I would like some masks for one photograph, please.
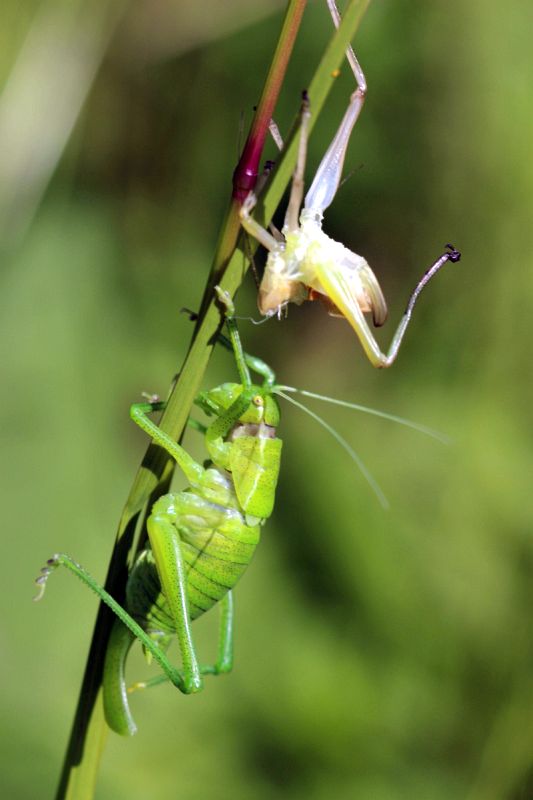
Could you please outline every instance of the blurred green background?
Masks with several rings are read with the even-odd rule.
[[[344,453],[314,422],[289,406],[283,409],[284,456],[276,508],[254,562],[237,590],[237,661],[233,675],[209,682],[203,695],[186,698],[166,686],[132,699],[140,732],[132,741],[110,735],[104,756],[97,798],[260,798],[398,800],[520,800],[533,797],[533,718],[531,613],[531,347],[533,165],[531,5],[525,2],[375,0],[355,41],[369,84],[368,100],[351,143],[344,182],[326,218],[327,232],[369,259],[389,300],[391,322],[378,337],[386,345],[415,280],[449,240],[464,252],[461,264],[449,267],[426,292],[395,368],[379,373],[367,364],[351,329],[313,305],[291,311],[286,322],[240,326],[246,348],[273,364],[281,381],[386,410],[441,430],[453,440],[448,447],[386,421],[314,405],[357,449],[388,497],[392,508],[385,512]],[[282,2],[172,0],[35,2],[3,0],[0,21],[0,221],[4,560],[2,777],[5,798],[52,797],[71,723],[96,609],[96,599],[66,572],[53,577],[42,605],[32,606],[32,582],[45,558],[64,549],[103,579],[120,512],[147,441],[128,419],[128,407],[144,390],[164,394],[186,351],[192,327],[179,308],[197,308],[228,198],[239,142],[250,121],[279,30]],[[331,31],[323,2],[310,2],[275,116],[285,132]],[[311,138],[309,180],[345,108],[354,81],[345,67]],[[205,386],[236,377],[230,355],[216,351]],[[215,650],[216,614],[194,625],[205,659]],[[238,313],[257,316],[251,275],[238,296]],[[129,665],[132,681],[150,673],[138,654]],[[202,443],[190,433],[186,444],[201,459]]]

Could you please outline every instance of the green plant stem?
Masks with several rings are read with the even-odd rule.
[[[176,440],[180,438],[193,401],[200,387],[221,323],[221,315],[212,291],[213,284],[219,284],[233,297],[241,283],[249,265],[246,254],[237,247],[240,228],[238,199],[232,199],[222,230],[191,345],[178,379],[169,396],[166,410],[159,424],[162,429]],[[99,763],[106,735],[106,727],[102,711],[101,684],[104,656],[113,617],[105,605],[100,604],[76,712],[57,793],[56,800],[89,800],[93,797]],[[135,553],[135,534],[142,532],[146,514],[157,498],[168,490],[174,467],[173,463],[161,448],[150,444],[137,474],[122,514],[105,584],[106,589],[119,603],[123,601],[128,571]],[[339,29],[333,33],[309,88],[313,112],[312,123],[316,120],[334,80],[333,73],[338,68],[370,0],[350,0]],[[305,0],[290,0],[280,38],[263,93],[268,113],[259,105],[256,117],[266,131],[297,32]],[[291,177],[296,158],[296,128],[294,127],[279,164],[259,205],[258,216],[265,222],[271,218]],[[275,65],[277,60],[284,65],[282,69]]]

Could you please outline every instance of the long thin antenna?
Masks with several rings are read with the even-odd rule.
[[[284,392],[294,392],[310,398],[324,401],[336,405],[358,411],[394,422],[429,436],[439,441],[444,444],[449,444],[450,440],[445,434],[413,421],[385,412],[354,403],[337,399],[289,386],[278,386]]]
[[[282,391],[283,389],[292,387],[275,387],[276,394],[303,411],[325,428],[347,453],[354,462],[373,491],[384,510],[389,508],[389,503],[381,488],[364,463],[356,452],[348,443],[333,427],[317,414]]]

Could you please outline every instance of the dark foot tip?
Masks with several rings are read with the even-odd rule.
[[[461,257],[461,253],[452,245],[448,243],[444,246],[449,250],[448,257],[449,260],[454,263],[459,261]]]
[[[188,308],[184,307],[180,308],[180,313],[182,313],[188,316],[190,321],[197,321],[199,317],[198,313]]]

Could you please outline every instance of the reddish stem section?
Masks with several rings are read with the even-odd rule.
[[[260,160],[269,126],[271,120],[300,24],[307,0],[294,0],[289,3],[270,71],[267,77],[264,90],[257,108],[250,132],[238,164],[233,175],[233,197],[237,202],[242,203],[248,194],[255,186],[258,177]]]

